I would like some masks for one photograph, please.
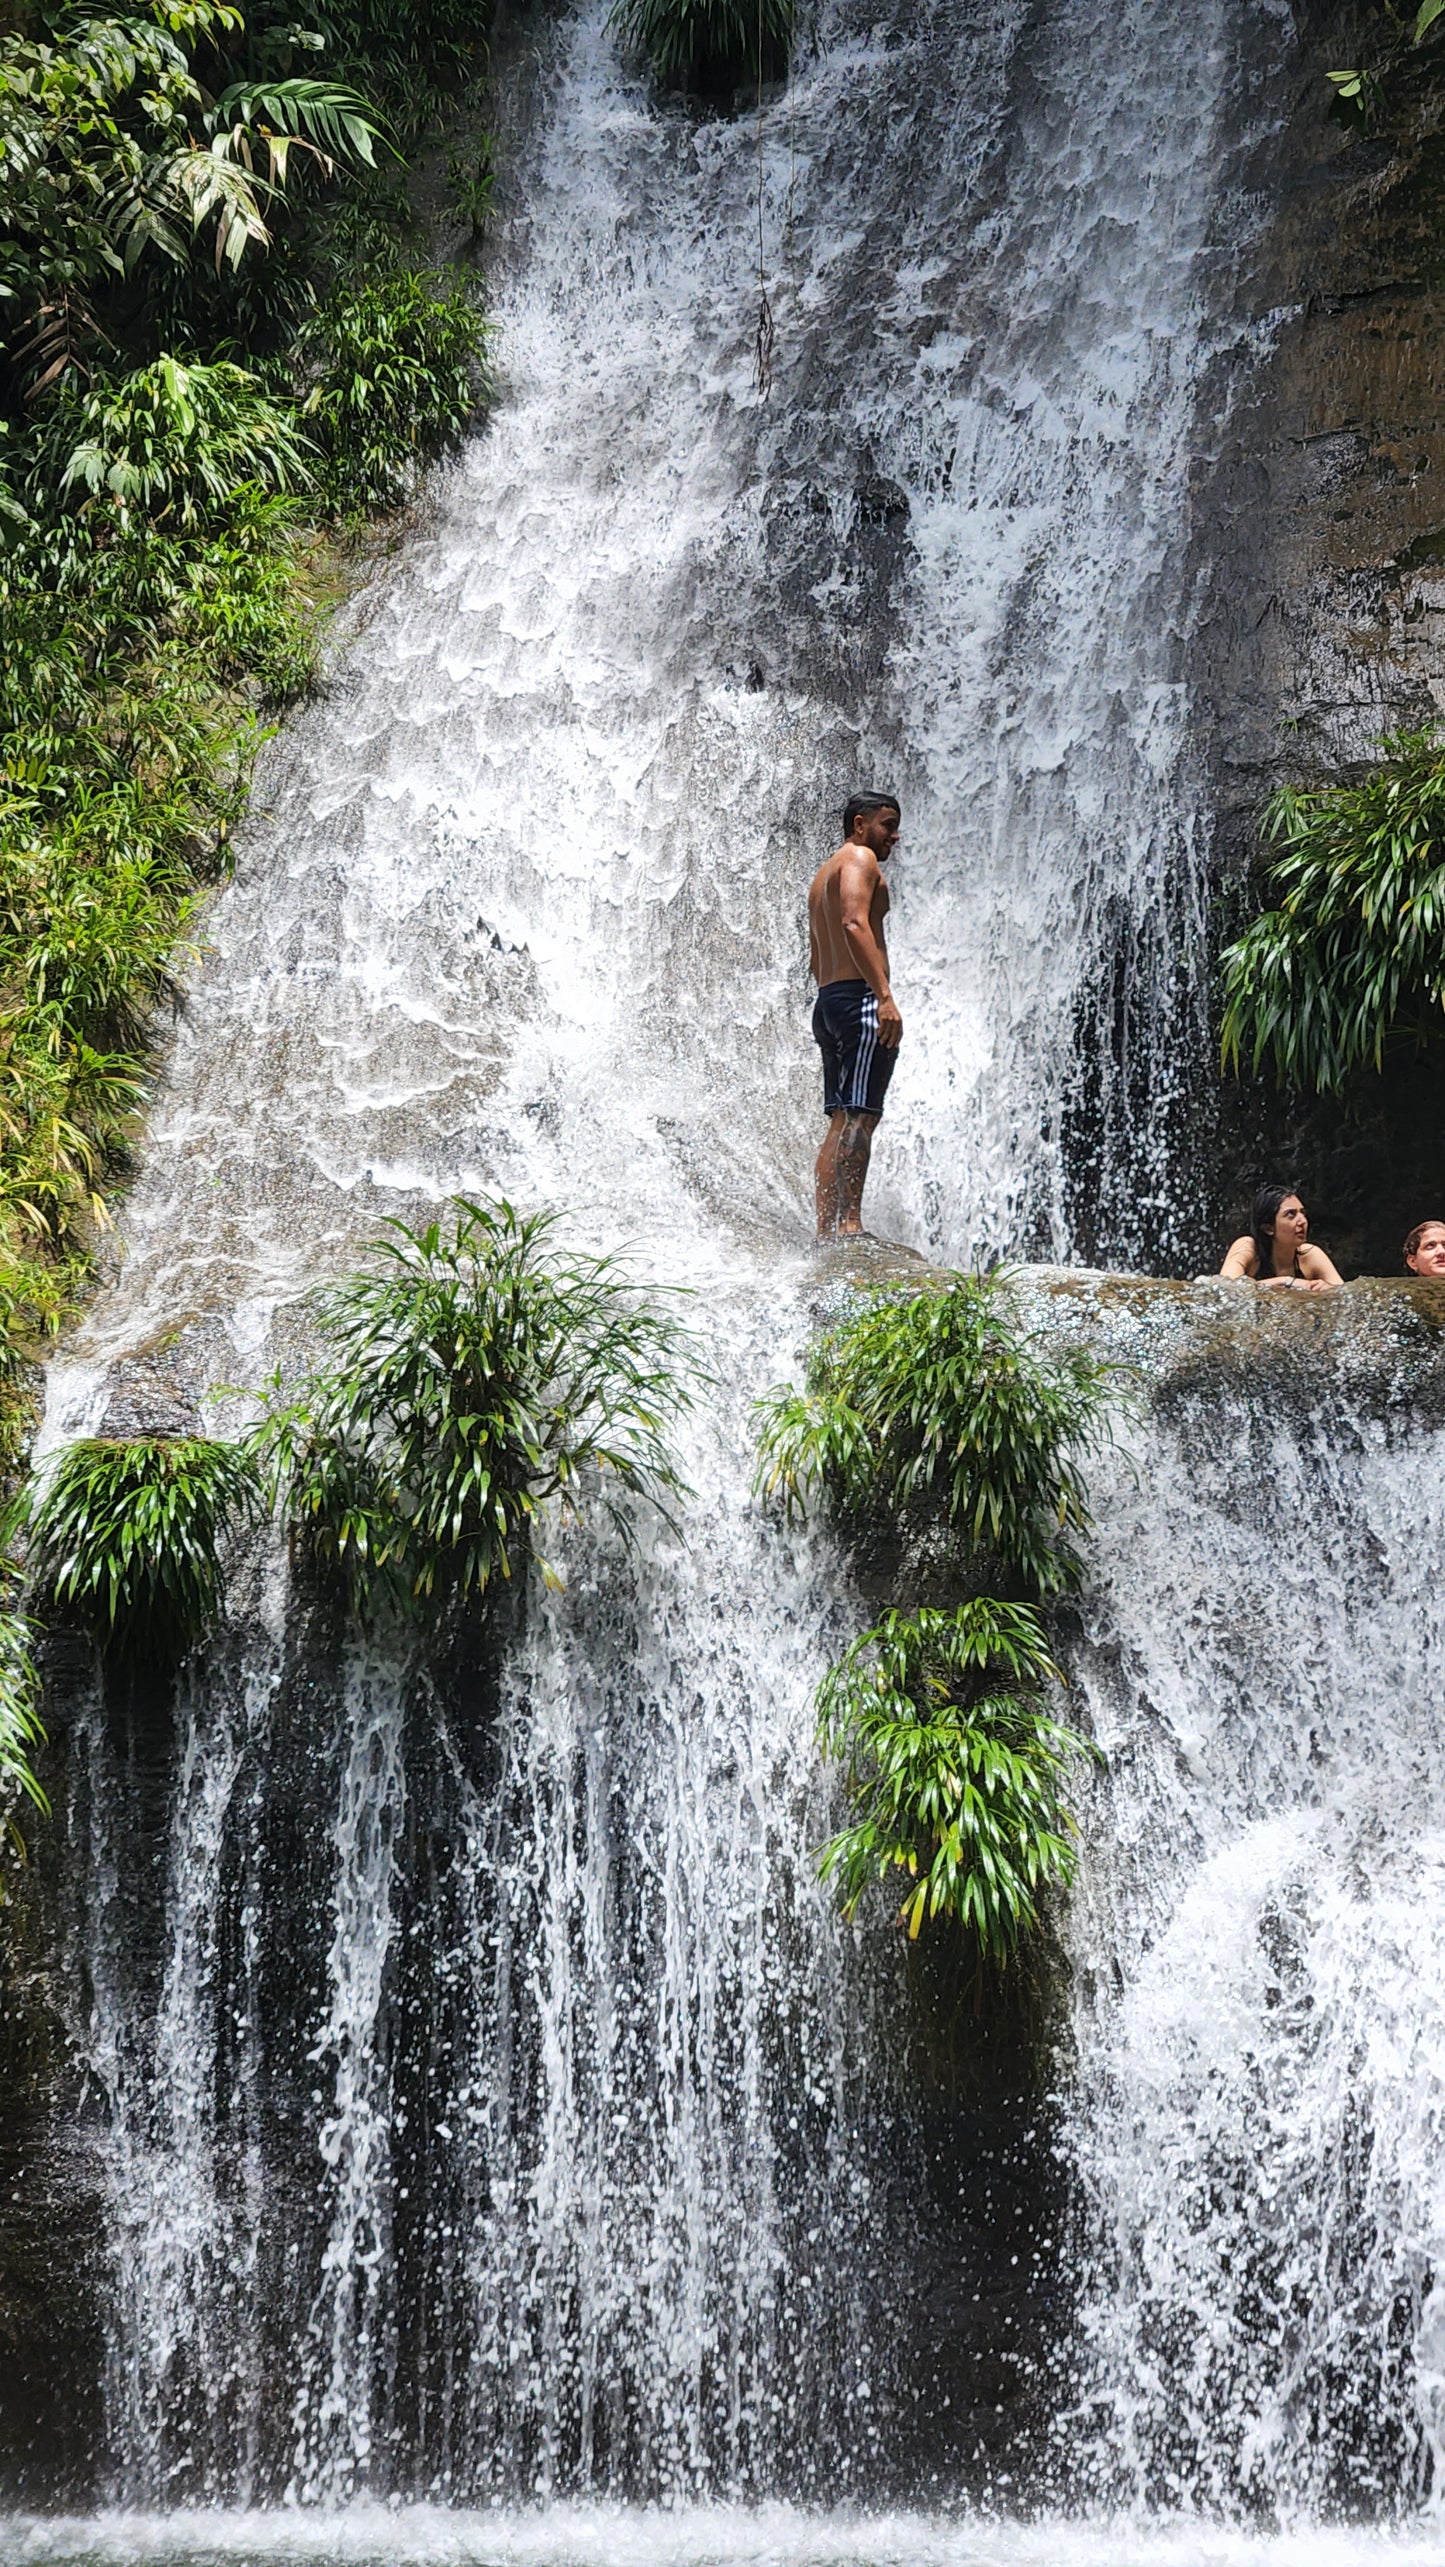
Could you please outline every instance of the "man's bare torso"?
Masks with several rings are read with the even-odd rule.
[[[810,968],[819,986],[860,978],[858,961],[850,949],[843,931],[842,891],[844,870],[862,866],[871,877],[868,908],[870,926],[887,963],[883,924],[891,901],[881,866],[871,848],[849,840],[817,870],[809,890]]]

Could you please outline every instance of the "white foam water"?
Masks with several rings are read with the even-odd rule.
[[[97,1423],[117,1373],[253,1383],[304,1336],[303,1297],[378,1228],[463,1188],[566,1204],[576,1233],[686,1287],[711,1377],[685,1435],[686,1543],[652,1531],[636,1563],[578,1538],[563,1600],[535,1602],[498,1669],[342,1666],[262,1595],[203,1673],[166,1822],[159,1992],[122,1967],[97,1973],[87,2042],[109,2106],[115,2268],[110,2426],[117,2492],[135,2504],[408,2491],[461,2501],[565,2492],[853,2492],[887,2467],[908,2386],[904,2291],[921,2183],[891,2046],[902,1967],[887,1940],[843,1934],[812,1878],[827,1811],[808,1721],[818,1671],[861,1610],[834,1556],[766,1523],[749,1501],[752,1395],[797,1364],[815,1311],[803,1245],[817,1108],[799,910],[845,790],[881,771],[905,798],[894,949],[909,1027],[870,1198],[880,1226],[947,1255],[1070,1238],[1064,1128],[1092,1094],[1093,1229],[1163,1161],[1188,1047],[1205,833],[1189,689],[1192,441],[1251,362],[1235,287],[1257,212],[1239,186],[1272,115],[1283,15],[1211,0],[1185,20],[1138,0],[1030,11],[939,0],[883,18],[831,0],[760,128],[653,103],[587,0],[513,69],[496,411],[363,602],[328,687],[271,756],[155,1108],[120,1274],[51,1378],[49,1442]],[[1120,950],[1132,956],[1119,1060],[1080,1064],[1078,1033]],[[753,377],[758,187],[778,361],[769,399]]]
[[[1081,2522],[1051,2518],[1024,2525],[977,2517],[893,2513],[809,2514],[774,2503],[750,2508],[688,2507],[648,2510],[575,2505],[469,2514],[451,2508],[358,2506],[335,2513],[192,2513],[13,2522],[0,2531],[0,2556],[17,2567],[63,2567],[67,2561],[96,2561],[98,2567],[164,2567],[208,2560],[334,2562],[341,2567],[507,2567],[1437,2567],[1445,2548],[1438,2526],[1393,2533],[1317,2528],[1267,2537],[1213,2525],[1143,2526],[1124,2517]]]
[[[1326,1307],[1231,1311],[1228,1286],[1195,1296],[1197,1334],[1180,1382],[1165,1372],[1134,1467],[1108,1488],[1075,1673],[1109,1766],[1072,1928],[1079,2051],[1074,2133],[1087,2192],[1084,2399],[1060,2429],[1086,2435],[1098,2483],[1142,2506],[1386,2514],[1437,2494],[1441,2451],[1442,2100],[1445,2066],[1440,1890],[1445,1879],[1445,1758],[1435,1700],[1445,1634],[1434,1564],[1441,1529],[1438,1316],[1388,1288],[1358,1287]]]

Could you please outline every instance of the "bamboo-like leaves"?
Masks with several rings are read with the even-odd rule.
[[[711,88],[748,77],[772,76],[786,65],[794,25],[795,0],[721,0],[616,0],[609,22],[623,42],[644,54],[658,78],[670,86]]]
[[[47,1742],[40,1715],[40,1681],[31,1651],[29,1626],[12,1601],[19,1575],[14,1561],[0,1556],[0,1590],[7,1600],[0,1607],[0,1846],[23,1862],[26,1850],[17,1804],[26,1798],[42,1816],[49,1814],[49,1800],[34,1767],[34,1751]]]
[[[1109,1368],[1079,1349],[1046,1356],[1023,1336],[1006,1278],[957,1275],[944,1290],[878,1291],[814,1347],[804,1389],[775,1388],[760,1405],[760,1490],[796,1513],[825,1502],[851,1527],[883,1519],[907,1531],[940,1535],[973,1581],[1000,1577],[1028,1593],[1048,1595],[1075,1584],[1080,1566],[1075,1537],[1090,1524],[1082,1463],[1108,1433]]]
[[[371,1267],[326,1295],[317,1313],[330,1360],[290,1403],[275,1397],[250,1444],[304,1550],[343,1573],[360,1610],[385,1597],[415,1615],[450,1594],[478,1598],[528,1563],[545,1510],[597,1506],[630,1539],[633,1502],[643,1499],[666,1517],[682,1487],[667,1448],[667,1429],[687,1403],[685,1334],[675,1318],[650,1308],[611,1260],[564,1250],[553,1240],[557,1216],[456,1198],[449,1219],[415,1232],[396,1222],[373,1250]]]
[[[303,444],[292,419],[246,371],[229,363],[187,364],[167,354],[115,384],[100,384],[87,396],[79,412],[80,436],[61,475],[61,486],[108,496],[124,523],[134,513],[161,524],[172,516],[187,531],[230,505],[249,486],[281,491],[304,489],[310,477]]]
[[[1073,1878],[1075,1840],[1063,1792],[1069,1761],[1090,1750],[1048,1711],[1043,1690],[1057,1680],[1037,1606],[1079,1581],[1078,1538],[1090,1524],[1083,1463],[1107,1436],[1116,1372],[1078,1349],[1046,1355],[1024,1335],[1006,1278],[954,1276],[944,1288],[876,1291],[813,1348],[804,1389],[776,1388],[760,1405],[760,1489],[794,1515],[822,1503],[852,1533],[883,1524],[912,1538],[931,1579],[970,1601],[887,1613],[825,1676],[816,1699],[820,1741],[842,1765],[853,1820],[823,1849],[819,1867],[851,1917],[870,1882],[904,1874],[902,1918],[915,1939],[927,1921],[952,1918],[986,1957],[1001,1962],[1037,1923],[1044,1890]],[[1002,1587],[1012,1601],[977,1591]]]
[[[1266,809],[1263,834],[1277,852],[1266,875],[1277,905],[1253,922],[1220,959],[1224,997],[1222,1051],[1225,1067],[1257,1074],[1266,1064],[1282,1083],[1333,1093],[1361,1066],[1381,1067],[1387,1041],[1396,1031],[1419,1038],[1445,1029],[1445,746],[1433,730],[1387,736],[1380,764],[1361,783],[1279,791]]]
[[[1077,1843],[1065,1795],[1069,1768],[1093,1749],[1048,1711],[1044,1689],[1058,1679],[1041,1624],[1029,1607],[976,1598],[952,1611],[924,1607],[910,1617],[894,1611],[856,1641],[824,1679],[816,1699],[820,1743],[843,1764],[853,1821],[822,1850],[819,1873],[833,1883],[845,1916],[852,1916],[869,1885],[902,1876],[901,1919],[914,1939],[926,1921],[953,1918],[990,1960],[1003,1963],[1038,1922],[1040,1900],[1049,1887],[1072,1881]]]
[[[150,1437],[127,1440],[88,1438],[68,1447],[51,1472],[31,1481],[12,1510],[11,1523],[26,1535],[31,1573],[39,1594],[92,1629],[104,1641],[134,1653],[150,1648],[167,1655],[192,1644],[218,1616],[222,1600],[222,1546],[228,1531],[259,1519],[263,1502],[262,1483],[251,1456],[236,1445],[215,1439]]]
[[[279,1506],[298,1550],[341,1572],[354,1606],[365,1614],[384,1601],[418,1618],[454,1596],[479,1597],[527,1567],[545,1511],[599,1509],[631,1540],[638,1500],[667,1517],[683,1486],[667,1449],[667,1429],[688,1403],[686,1334],[674,1317],[652,1310],[612,1262],[552,1245],[557,1215],[456,1200],[450,1219],[414,1232],[393,1222],[366,1269],[326,1294],[317,1313],[331,1362],[287,1400],[275,1384],[259,1421],[238,1443],[202,1438],[84,1439],[28,1484],[10,1511],[38,1593],[118,1647],[174,1652],[195,1642],[222,1611],[224,1542]]]

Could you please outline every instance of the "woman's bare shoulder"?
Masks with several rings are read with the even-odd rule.
[[[1306,1243],[1299,1251],[1300,1272],[1307,1279],[1338,1283],[1340,1278],[1336,1269],[1327,1254],[1312,1243]]]
[[[1225,1275],[1239,1275],[1251,1277],[1255,1274],[1257,1259],[1253,1237],[1249,1234],[1243,1234],[1232,1242],[1227,1252],[1220,1271]]]

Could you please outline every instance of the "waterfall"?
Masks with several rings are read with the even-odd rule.
[[[893,943],[907,1031],[869,1200],[877,1227],[940,1256],[1130,1244],[1137,1199],[1163,1203],[1198,1049],[1206,792],[1187,662],[1201,570],[1189,492],[1257,350],[1239,296],[1259,209],[1249,177],[1275,112],[1285,13],[1208,0],[1186,17],[1141,0],[916,4],[879,17],[827,0],[785,93],[735,122],[658,106],[617,57],[597,0],[513,45],[500,106],[510,211],[497,288],[496,408],[352,609],[327,688],[272,751],[156,1100],[119,1269],[51,1378],[46,1442],[97,1427],[115,1396],[201,1403],[305,1349],[305,1295],[379,1227],[463,1189],[562,1205],[587,1243],[627,1251],[639,1276],[685,1289],[709,1378],[684,1438],[685,1538],[570,1539],[563,1596],[536,1597],[495,1647],[432,1669],[345,1653],[267,1561],[191,1685],[154,1864],[155,1970],[108,1967],[124,1805],[105,1717],[89,1714],[88,2051],[107,2111],[113,2491],[124,2500],[839,2492],[874,2486],[949,2404],[910,2346],[932,2180],[905,2081],[903,1963],[884,1931],[844,1931],[812,1874],[830,1803],[809,1728],[816,1676],[863,1609],[832,1549],[771,1524],[750,1501],[751,1398],[798,1366],[818,1305],[804,1242],[818,1100],[799,923],[805,884],[860,779],[903,796]],[[752,380],[759,195],[777,369],[769,399]],[[1079,2124],[1095,2197],[1127,2182]]]
[[[1156,1353],[1148,1446],[1108,1492],[1076,1673],[1110,1769],[1072,1929],[1080,2054],[1073,2136],[1089,2204],[1083,2398],[1100,2491],[1156,2506],[1376,2516],[1437,2493],[1443,2444],[1441,2278],[1445,2271],[1445,2001],[1441,1994],[1445,1741],[1436,1706],[1445,1629],[1436,1568],[1443,1389],[1436,1306],[1381,1287],[1330,1307],[1234,1309],[1219,1286]]]

